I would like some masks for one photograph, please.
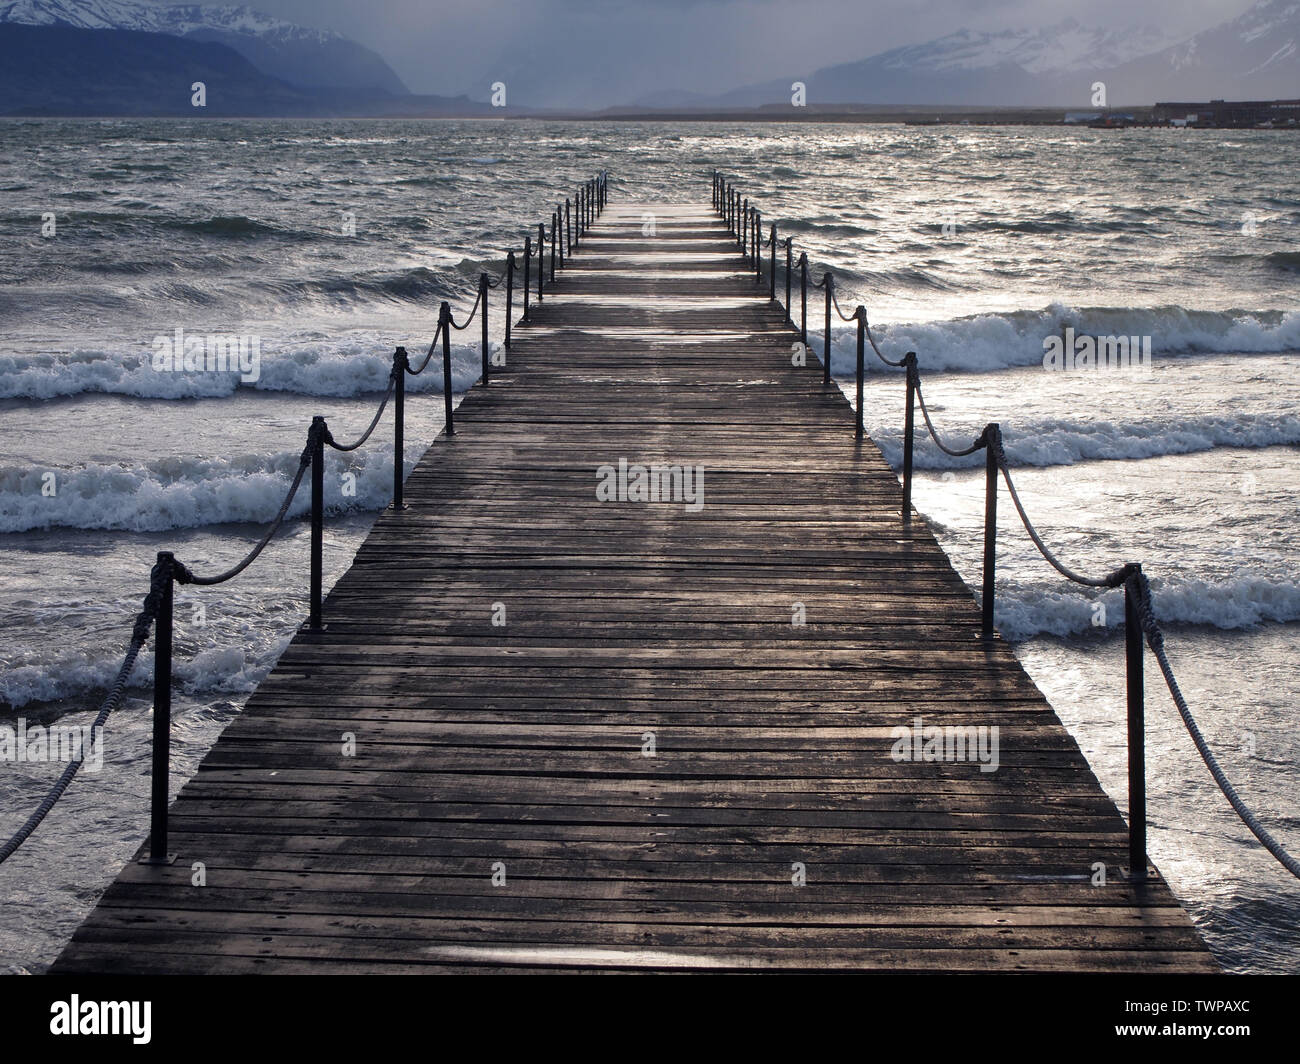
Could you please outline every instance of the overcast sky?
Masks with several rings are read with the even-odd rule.
[[[547,65],[562,64],[560,80],[580,90],[589,82],[592,107],[627,101],[645,93],[666,90],[717,92],[772,78],[802,75],[827,64],[860,59],[892,47],[926,41],[964,27],[977,30],[1038,28],[1072,17],[1085,25],[1118,28],[1144,24],[1162,26],[1187,36],[1247,10],[1253,0],[241,0],[255,8],[301,24],[334,29],[378,51],[415,92],[455,95],[464,92],[484,100],[494,79],[517,83],[523,69],[545,78]]]

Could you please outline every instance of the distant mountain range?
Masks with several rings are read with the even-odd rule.
[[[498,115],[503,112],[467,98],[413,95],[379,54],[334,32],[297,26],[244,7],[156,6],[132,0],[0,0],[0,114],[194,114],[189,87],[198,80],[207,86],[207,115]],[[1041,29],[988,32],[959,30],[925,43],[892,49],[860,60],[782,77],[712,96],[673,91],[644,96],[619,109],[729,111],[763,107],[771,114],[791,105],[791,83],[804,82],[808,111],[839,106],[949,106],[1094,108],[1092,84],[1104,81],[1108,107],[1135,106],[1165,100],[1300,98],[1300,0],[1260,0],[1249,11],[1183,41],[1160,29],[1100,30],[1069,20]],[[541,84],[511,81],[514,102],[548,90],[554,99],[589,98],[591,83],[617,84],[621,57],[612,50],[566,66],[568,81],[548,69]],[[511,57],[521,71],[537,73],[531,48]]]
[[[380,55],[334,32],[302,27],[264,15],[245,7],[216,7],[189,5],[161,7],[128,0],[13,0],[0,3],[0,23],[96,30],[124,30],[163,34],[193,41],[214,42],[228,46],[267,75],[298,86],[378,90],[397,95],[407,94],[407,88]]]
[[[650,108],[747,108],[791,104],[791,83],[803,81],[809,108],[845,104],[884,105],[951,105],[1092,107],[1092,83],[1105,82],[1109,106],[1210,97],[1238,99],[1300,98],[1300,0],[1262,0],[1244,14],[1178,43],[1165,31],[1148,27],[1116,31],[1084,27],[1072,18],[1042,29],[980,33],[963,29],[926,43],[896,48],[859,60],[746,86],[718,96],[666,92],[638,99],[634,105]]]
[[[127,0],[14,0],[0,3],[0,114],[89,115],[360,115],[485,114],[491,108],[467,99],[412,95],[386,62],[372,51],[336,33],[297,26],[242,7],[175,6],[158,7]],[[204,82],[207,106],[199,110],[190,103],[193,82]]]

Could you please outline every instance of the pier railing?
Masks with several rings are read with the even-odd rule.
[[[1156,619],[1152,590],[1140,563],[1130,562],[1110,573],[1091,578],[1068,567],[1051,551],[1031,520],[1016,489],[1006,457],[1000,424],[990,422],[971,443],[950,445],[938,433],[925,402],[916,351],[892,359],[881,351],[872,335],[865,305],[859,304],[847,315],[839,305],[833,272],[827,269],[813,287],[824,289],[822,383],[831,385],[832,309],[841,321],[856,324],[855,437],[864,438],[865,353],[868,347],[883,364],[904,372],[905,388],[902,463],[902,521],[910,526],[915,437],[915,411],[918,406],[928,435],[942,452],[953,457],[971,456],[982,450],[985,457],[985,499],[981,604],[982,633],[987,639],[994,636],[999,478],[1005,483],[1007,492],[1032,543],[1050,566],[1071,582],[1094,589],[1123,589],[1125,606],[1125,675],[1127,718],[1130,876],[1141,880],[1147,875],[1145,738],[1144,641],[1153,653],[1177,710],[1208,770],[1238,816],[1259,841],[1289,871],[1300,879],[1300,862],[1283,848],[1239,797],[1205,740],[1180,689],[1165,650],[1165,637]],[[777,305],[778,227],[773,220],[765,237],[759,205],[716,170],[712,174],[712,205],[738,243],[741,258],[752,264],[756,284],[762,284],[766,248],[768,300]],[[808,348],[809,258],[804,250],[795,259],[793,238],[784,240],[784,319]],[[795,271],[798,275],[799,319],[795,323],[792,299]]]
[[[602,171],[581,185],[551,212],[549,230],[545,221],[538,223],[535,246],[531,231],[524,238],[521,269],[514,249],[507,252],[504,272],[498,277],[480,273],[476,300],[462,322],[457,322],[447,301],[441,301],[435,335],[417,369],[413,368],[405,346],[396,348],[385,394],[366,430],[355,440],[344,445],[335,440],[323,415],[312,419],[296,471],[277,512],[260,539],[238,564],[212,576],[195,573],[168,551],[159,551],[151,571],[149,591],[134,624],[126,655],[91,727],[100,730],[120,703],[136,661],[153,628],[154,658],[150,846],[143,864],[170,864],[175,858],[167,853],[174,610],[175,585],[212,586],[234,579],[255,561],[280,529],[309,469],[311,476],[308,631],[322,630],[324,494],[324,449],[345,452],[357,450],[373,436],[390,401],[394,406],[392,509],[403,509],[405,401],[405,378],[422,374],[439,351],[443,377],[442,391],[446,436],[455,435],[450,332],[465,330],[480,315],[481,370],[479,384],[490,385],[491,348],[488,325],[489,292],[504,285],[504,348],[511,348],[516,279],[521,274],[522,322],[530,320],[530,298],[543,302],[548,275],[551,283],[580,247],[581,242],[608,202],[608,171]],[[21,827],[0,848],[0,864],[11,856],[38,826],[61,797],[84,761],[80,756],[70,761],[46,796]],[[548,231],[550,247],[549,269],[545,261]]]

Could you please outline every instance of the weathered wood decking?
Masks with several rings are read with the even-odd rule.
[[[922,521],[902,526],[900,486],[872,443],[854,444],[850,406],[813,366],[791,366],[791,336],[707,207],[612,205],[515,342],[508,370],[464,399],[453,439],[438,439],[407,483],[408,511],[384,514],[326,603],[326,633],[298,636],[172,806],[173,867],[127,866],[54,966],[62,972],[368,972],[685,969],[1214,970],[1211,958],[1164,882],[1126,882],[1126,827],[1071,738],[1002,640],[981,641],[977,606]],[[596,501],[596,468],[619,461],[703,464],[705,507]],[[920,716],[926,725],[999,726],[1001,766],[891,760],[891,730]],[[1090,885],[1095,862],[1108,865],[1107,886]],[[658,236],[641,235],[643,213],[656,214]],[[191,886],[193,862],[205,863],[207,886]],[[356,735],[355,756],[343,756],[344,732]]]

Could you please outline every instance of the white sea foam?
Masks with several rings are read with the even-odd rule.
[[[1221,629],[1243,629],[1265,622],[1300,622],[1300,582],[1244,573],[1222,580],[1205,580],[1193,578],[1153,579],[1152,584],[1156,616],[1162,623],[1210,626]],[[1097,631],[1095,603],[1101,602],[1111,624],[1121,623],[1124,615],[1123,592],[1119,590],[1098,593],[1060,583],[1049,586],[1036,584],[1000,587],[995,608],[997,628],[1008,639],[1019,642],[1037,635],[1074,636]]]
[[[1002,421],[1005,451],[1011,464],[1023,466],[1055,466],[1090,460],[1144,459],[1163,455],[1197,453],[1220,447],[1254,448],[1300,444],[1300,417],[1283,415],[1204,415],[1176,418],[1150,418],[1128,421],[1087,420],[1082,418]],[[967,468],[984,465],[983,452],[957,459],[938,450],[921,426],[917,430],[914,462],[917,469]],[[871,435],[894,468],[902,467],[902,429],[894,424],[871,427]],[[983,426],[940,421],[938,428],[950,449],[967,446],[980,434]]]
[[[283,452],[273,455],[253,455],[229,459],[170,458],[137,465],[88,465],[69,470],[0,467],[0,532],[19,532],[60,527],[148,532],[235,522],[265,523],[275,515],[298,465],[299,452]],[[392,448],[363,449],[343,454],[327,452],[326,507],[334,512],[380,509],[390,501],[392,485]],[[310,502],[309,486],[302,485],[289,510],[291,517],[306,513]],[[425,447],[417,442],[406,449],[406,464],[409,470]],[[42,492],[46,472],[54,472],[57,492],[49,497]],[[355,476],[355,495],[343,495],[344,477],[334,474],[351,473]]]
[[[1044,338],[1059,336],[1067,325],[1073,327],[1077,336],[1152,336],[1153,358],[1187,354],[1257,354],[1300,351],[1300,311],[1198,311],[1176,306],[1148,308],[1075,308],[1057,303],[1043,309],[981,315],[928,323],[872,324],[872,333],[884,354],[894,359],[915,350],[921,370],[983,372],[1042,364]],[[853,376],[856,371],[856,325],[833,328],[832,369],[839,376]],[[888,369],[867,349],[866,370],[874,373]],[[813,342],[814,350],[821,352],[820,342]]]
[[[238,373],[154,371],[147,351],[126,353],[82,348],[69,355],[13,356],[0,358],[0,398],[42,400],[88,393],[100,393],[158,399],[217,398],[232,395],[238,387],[315,396],[349,397],[386,391],[392,363],[392,349],[381,344],[351,340],[340,344],[298,343],[279,353],[264,343],[260,378],[253,384],[242,384]],[[482,355],[477,345],[452,344],[452,382],[454,392],[464,392],[478,379]],[[434,392],[442,390],[442,360],[439,348],[422,374],[406,378],[408,392]],[[418,368],[428,350],[411,348],[409,358]]]

